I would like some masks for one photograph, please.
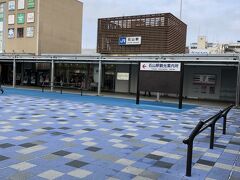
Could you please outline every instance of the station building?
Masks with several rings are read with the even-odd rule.
[[[0,53],[11,54],[32,54],[37,55],[53,53],[63,54],[64,53],[81,54],[82,34],[82,23],[83,3],[76,0],[4,0],[0,0]]]
[[[128,16],[108,18],[102,18],[98,20],[97,52],[103,54],[169,54],[180,54],[185,53],[187,25],[183,22],[170,13],[163,13],[161,14],[154,14],[134,16]]]

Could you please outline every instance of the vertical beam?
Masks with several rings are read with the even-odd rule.
[[[24,60],[21,65],[21,83],[20,81],[21,85],[23,85],[24,73]]]
[[[183,93],[183,89],[184,77],[184,64],[182,61],[181,66],[181,73],[180,82],[179,97],[179,109],[182,109]]]
[[[131,84],[132,74],[131,76],[132,72],[132,64],[129,64],[129,76],[128,87],[128,91],[129,95],[131,91]]]
[[[240,57],[239,55],[238,64],[237,79],[236,94],[236,104],[234,104],[238,107],[240,104]]]
[[[98,96],[102,95],[101,94],[101,86],[102,72],[102,62],[103,61],[99,60],[99,68],[98,72],[99,70],[98,75]]]
[[[140,65],[141,67],[141,62],[138,62],[138,69],[137,82],[137,87],[136,100],[136,104],[139,104],[140,98],[140,83],[139,85],[140,81],[140,67],[141,69]]]
[[[16,84],[16,60],[14,56],[13,65],[13,84],[12,82],[13,88],[15,88]]]
[[[51,88],[51,93],[53,91],[54,87],[54,60],[52,57],[51,68],[51,78],[50,82]]]

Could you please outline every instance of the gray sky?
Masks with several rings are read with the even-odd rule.
[[[220,43],[235,42],[240,39],[240,0],[183,0],[183,10],[182,19],[188,26],[187,31],[187,45],[192,42],[196,42],[198,34],[207,36],[209,42],[218,42]],[[169,12],[178,17],[180,13],[180,0],[80,0],[84,3],[83,22],[83,48],[96,48],[97,30],[97,19],[100,18],[130,15],[137,15]]]

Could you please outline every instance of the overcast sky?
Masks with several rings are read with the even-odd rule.
[[[240,0],[183,0],[183,8],[182,19],[187,25],[187,45],[192,42],[196,42],[198,34],[206,36],[209,42],[218,42],[220,43],[235,42],[240,39]],[[83,49],[89,49],[96,48],[97,30],[97,19],[100,18],[133,15],[137,15],[169,12],[178,17],[180,13],[180,0],[80,0],[84,3],[83,22]]]

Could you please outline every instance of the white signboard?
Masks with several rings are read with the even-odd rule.
[[[9,39],[13,39],[15,37],[14,28],[9,28],[8,31],[8,37]]]
[[[26,33],[26,37],[34,37],[34,27],[27,27]]]
[[[9,1],[8,6],[8,10],[11,10],[9,11],[14,10],[15,10],[15,1]]]
[[[34,21],[34,13],[27,13],[27,23],[33,23]]]
[[[181,71],[181,63],[141,63],[140,66],[141,66],[140,69],[142,71]]]
[[[117,80],[129,80],[129,73],[117,73]]]
[[[8,15],[8,25],[13,25],[15,21],[15,15]]]
[[[134,37],[120,37],[119,40],[119,45],[141,45],[141,37],[140,36],[136,36]]]
[[[24,9],[25,7],[25,0],[18,0],[18,9]]]
[[[126,40],[126,45],[140,45],[141,43],[141,37],[127,37]]]
[[[190,54],[202,55],[206,55],[209,54],[209,50],[205,49],[190,49],[189,55]]]

